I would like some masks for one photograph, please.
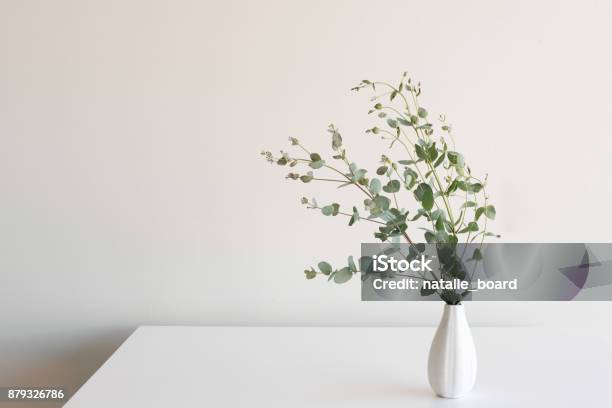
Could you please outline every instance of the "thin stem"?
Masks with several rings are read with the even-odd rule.
[[[382,109],[385,109],[390,110],[394,112],[400,116],[404,119],[408,119],[410,118],[405,118],[407,117],[396,109],[390,106],[383,106]]]
[[[298,143],[297,146],[300,147],[310,158],[310,153],[311,155],[310,151],[308,151],[305,147]]]
[[[437,183],[441,193],[442,198],[450,219],[451,227],[451,233],[456,234],[455,230],[454,219],[453,213],[450,207],[450,205],[446,197],[446,194],[443,188],[440,180],[435,169],[432,164],[428,161],[427,160],[427,164],[428,164]]]
[[[374,85],[379,84],[379,85],[383,85],[388,87],[397,93],[404,101],[407,109],[410,114],[410,111],[408,101],[402,92],[398,91],[400,90],[396,88],[392,85],[386,82],[378,81],[380,82],[373,82]]]
[[[367,218],[362,218],[360,217],[359,219],[382,225],[386,225],[387,224],[376,220],[375,220]],[[321,207],[315,206],[311,204],[310,203],[308,209],[321,209]],[[339,211],[338,214],[344,215],[345,216],[352,217],[352,214],[347,213]]]
[[[321,178],[312,178],[312,180],[323,181],[333,182],[342,183],[346,183],[346,181],[344,180],[331,179]]]

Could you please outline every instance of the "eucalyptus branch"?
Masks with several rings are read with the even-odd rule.
[[[318,206],[316,203],[312,203],[305,198],[302,198],[302,203],[306,204],[308,209],[317,209],[322,210],[323,208]],[[363,218],[362,217],[363,220],[381,225],[385,225],[387,224],[373,219]],[[345,212],[339,211],[337,211],[336,214],[352,217],[355,214],[350,214]]]
[[[481,243],[470,259],[477,260],[482,257],[480,251],[486,237],[493,235],[488,230],[488,222],[496,217],[495,207],[491,205],[486,190],[486,176],[484,181],[474,177],[462,154],[457,151],[454,137],[444,115],[437,116],[438,121],[432,120],[421,102],[421,84],[412,82],[404,73],[397,87],[388,82],[363,80],[353,88],[356,92],[371,87],[375,94],[371,100],[375,102],[367,114],[375,113],[384,124],[367,129],[368,134],[380,135],[384,141],[390,141],[389,150],[398,142],[409,159],[394,161],[382,154],[382,165],[376,171],[376,175],[383,176],[381,180],[348,159],[339,130],[331,124],[328,130],[331,134],[331,146],[334,153],[333,159],[341,160],[349,170],[344,171],[330,164],[318,154],[307,149],[296,138],[290,138],[291,144],[306,154],[306,158],[292,158],[289,153],[281,151],[280,157],[266,151],[262,152],[268,162],[291,167],[302,164],[311,168],[306,174],[288,173],[287,178],[307,183],[314,181],[337,183],[339,187],[353,185],[364,194],[363,208],[369,215],[361,216],[357,207],[352,207],[352,211],[340,211],[340,205],[336,203],[319,207],[315,200],[301,199],[311,209],[318,209],[325,215],[350,217],[349,226],[360,220],[366,220],[379,226],[374,236],[384,242],[391,238],[403,236],[413,249],[417,247],[407,233],[409,225],[431,225],[423,229],[425,242],[455,248],[459,241],[467,243],[461,258],[463,259],[467,245],[478,239]],[[334,270],[327,262],[320,262],[318,272],[312,268],[304,272],[309,279],[322,274],[340,284],[361,271],[349,256],[347,266]],[[399,207],[404,194],[408,194],[418,205],[416,213],[409,218],[408,211]],[[447,266],[441,269],[441,279],[457,278],[466,280],[465,273]],[[448,303],[455,304],[461,299],[461,295],[444,290],[436,293]],[[314,173],[323,169],[334,174],[330,177]],[[403,173],[398,169],[398,165],[403,165]],[[432,271],[432,276],[438,281],[436,274]],[[382,93],[378,91],[377,87],[383,87]]]

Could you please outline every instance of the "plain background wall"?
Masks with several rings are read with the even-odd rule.
[[[456,141],[477,174],[489,173],[489,192],[499,214],[492,227],[507,242],[607,242],[609,232],[612,113],[611,3],[607,1],[562,2],[550,1],[252,1],[40,1],[6,0],[0,1],[0,300],[0,385],[80,385],[138,324],[297,325],[434,325],[440,314],[440,304],[360,303],[358,281],[339,287],[320,280],[305,282],[302,270],[322,258],[337,264],[359,251],[359,242],[371,240],[372,229],[363,222],[349,230],[344,219],[331,219],[301,207],[299,196],[315,196],[322,202],[359,203],[357,194],[314,184],[305,185],[283,179],[288,169],[268,165],[259,155],[260,149],[287,149],[287,136],[298,137],[315,150],[329,149],[328,123],[338,125],[354,160],[372,169],[386,145],[363,133],[375,120],[367,115],[369,93],[350,93],[349,88],[364,78],[396,82],[404,69],[423,83],[423,103],[434,113],[445,113],[453,125]],[[612,308],[608,303],[538,304],[484,303],[467,306],[474,325],[573,324],[611,318]]]

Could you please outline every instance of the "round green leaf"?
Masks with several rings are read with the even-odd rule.
[[[379,179],[375,178],[374,178],[370,180],[370,184],[369,189],[372,193],[373,194],[377,194],[380,192],[381,188],[381,183]]]
[[[310,156],[311,161],[316,162],[321,160],[321,156],[317,153],[311,153]]]
[[[397,180],[390,180],[383,188],[384,191],[388,193],[394,193],[399,191],[401,186],[400,182]]]
[[[304,183],[306,183],[310,182],[313,178],[313,173],[311,172],[309,172],[305,175],[300,176],[300,180]]]
[[[496,212],[495,207],[492,205],[486,205],[488,206],[484,207],[484,213],[486,217],[493,220],[494,218],[495,220]]]
[[[391,201],[386,197],[381,195],[375,197],[373,201],[377,208],[378,208],[383,211],[385,211],[389,209]]]
[[[387,173],[388,167],[386,166],[381,166],[376,170],[376,174],[379,175],[383,175]]]
[[[309,164],[310,167],[314,169],[318,169],[322,167],[325,163],[325,161],[321,160],[317,160],[319,161],[314,161],[310,163]]]
[[[322,261],[318,263],[318,267],[322,274],[323,273],[325,275],[329,275],[332,271],[332,266],[328,263],[324,261]]]
[[[321,212],[326,216],[330,216],[333,214],[334,210],[333,206],[329,205],[321,208]]]
[[[334,279],[334,282],[340,284],[340,283],[344,283],[350,280],[353,274],[348,267],[345,267],[335,272],[333,279]]]

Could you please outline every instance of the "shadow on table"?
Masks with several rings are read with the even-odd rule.
[[[125,329],[87,331],[86,335],[76,333],[64,334],[61,339],[40,339],[12,345],[3,350],[1,361],[3,368],[10,368],[0,373],[0,386],[13,387],[65,387],[68,398],[74,394],[131,334],[136,328]],[[14,403],[0,402],[0,408],[30,408],[60,408],[65,402],[38,402],[34,403],[20,402]],[[9,357],[18,355],[21,357]]]

